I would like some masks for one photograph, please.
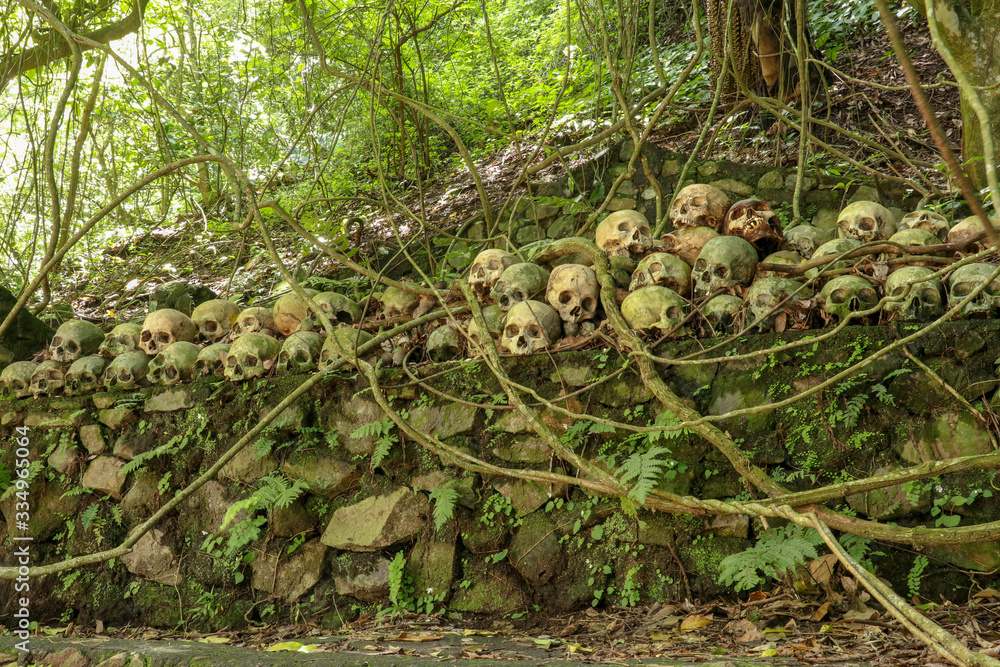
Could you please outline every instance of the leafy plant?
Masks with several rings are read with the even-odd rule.
[[[769,578],[774,579],[782,578],[798,566],[818,557],[815,546],[822,540],[815,532],[809,534],[801,527],[790,525],[764,534],[754,546],[738,554],[728,556],[721,561],[720,581],[740,592],[760,586]]]
[[[386,416],[377,421],[363,425],[351,433],[350,437],[354,439],[369,438],[375,438],[375,450],[372,455],[371,465],[373,469],[380,466],[382,461],[389,453],[393,445],[399,441],[395,431],[395,424],[390,417]]]
[[[430,498],[433,503],[433,509],[432,516],[436,529],[439,530],[453,517],[456,502],[459,497],[459,492],[453,488],[453,482],[449,482],[432,490],[430,494]]]
[[[907,582],[909,594],[911,598],[917,597],[920,591],[922,575],[929,563],[928,557],[919,554],[914,560],[914,562],[907,576]]]

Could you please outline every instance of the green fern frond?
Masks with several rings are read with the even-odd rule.
[[[628,497],[640,505],[644,504],[650,491],[654,488],[659,481],[664,468],[668,465],[668,461],[658,457],[671,453],[670,449],[662,446],[654,446],[644,452],[638,452],[630,456],[617,471],[623,483],[632,484],[632,488],[628,491]]]
[[[436,529],[439,530],[454,516],[454,511],[459,494],[457,490],[452,487],[453,482],[448,483],[434,489],[430,494],[430,498],[433,503],[433,507],[432,516]]]
[[[733,587],[738,593],[761,585],[769,578],[778,579],[798,566],[818,557],[816,549],[816,540],[820,539],[818,534],[808,535],[801,529],[786,532],[779,529],[768,535],[764,535],[755,546],[743,552],[726,557],[720,563],[720,579],[723,584]]]

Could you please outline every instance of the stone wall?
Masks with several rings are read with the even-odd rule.
[[[241,626],[250,620],[309,619],[330,628],[363,612],[390,606],[390,581],[401,603],[459,614],[507,615],[538,609],[555,612],[602,604],[661,601],[722,594],[717,565],[724,556],[747,548],[759,526],[742,517],[694,517],[623,511],[621,503],[588,496],[576,489],[470,473],[441,460],[388,426],[375,428],[384,416],[360,380],[340,374],[317,385],[244,451],[121,559],[32,582],[32,611],[37,621],[174,626],[183,619],[197,627]],[[300,375],[244,385],[203,381],[177,388],[149,388],[140,392],[0,403],[1,463],[13,470],[15,427],[28,426],[35,467],[29,493],[35,565],[114,547],[133,528],[207,468],[266,412],[305,379]],[[862,374],[789,408],[720,423],[757,463],[788,488],[799,490],[866,476],[873,472],[995,449],[986,426],[899,351],[877,361]],[[670,386],[710,416],[779,399],[804,390],[910,331],[891,327],[849,327],[829,341],[811,342],[821,331],[746,336],[716,352],[719,358],[801,340],[794,350],[739,362],[663,367]],[[383,371],[382,380],[414,425],[498,465],[569,472],[516,413],[490,405],[500,389],[480,363],[420,367],[430,386],[478,405],[454,404],[425,391],[396,370]],[[966,525],[1000,519],[995,473],[972,472],[876,491],[831,505],[904,527],[933,526],[943,517]],[[993,423],[1000,321],[950,323],[908,348]],[[684,434],[657,442],[671,448],[672,466],[661,488],[705,498],[748,498],[748,491],[721,456],[700,439]],[[592,351],[506,360],[511,377],[551,399],[574,392],[622,367],[615,352]],[[920,594],[966,597],[972,573],[1000,568],[1000,544],[992,542],[969,547],[924,549],[930,561]],[[642,425],[653,423],[660,410],[636,377],[625,372],[565,401],[573,409]],[[544,418],[584,454],[618,466],[636,444],[628,433],[595,428],[546,411]],[[880,543],[868,554],[875,568],[904,594],[915,550]],[[284,506],[237,504],[263,485],[285,497],[296,480],[309,489]],[[435,529],[431,494],[445,486],[455,493],[455,516]],[[1,501],[4,566],[13,563],[10,535],[17,498],[10,494]],[[671,342],[662,351],[675,357],[709,346],[712,340]],[[12,603],[12,581],[0,582],[0,599]],[[221,529],[231,506],[236,521]],[[388,451],[373,468],[373,453]]]

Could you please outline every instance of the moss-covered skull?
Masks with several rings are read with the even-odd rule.
[[[782,247],[787,250],[795,251],[804,258],[812,257],[817,248],[831,240],[832,231],[826,231],[811,225],[798,225],[784,232],[784,239]]]
[[[124,352],[117,356],[105,370],[102,382],[108,390],[122,389],[129,390],[148,385],[147,376],[150,357],[141,351]]]
[[[227,380],[236,382],[263,377],[274,365],[282,345],[274,338],[261,333],[249,333],[243,335],[233,342],[227,355],[225,362],[224,374]]]
[[[888,239],[889,241],[904,246],[927,246],[940,244],[940,240],[933,233],[921,228],[912,228],[898,231]]]
[[[649,250],[651,243],[651,228],[645,216],[635,210],[620,210],[610,214],[599,224],[595,232],[595,242],[598,247],[609,256],[632,257],[640,256]]]
[[[154,356],[158,354],[168,346],[178,341],[195,342],[199,330],[190,317],[177,310],[171,309],[161,309],[149,314],[145,319],[140,337],[140,347],[147,355]]]
[[[841,239],[837,238],[825,243],[815,250],[811,258],[813,260],[822,257],[833,256],[838,256],[851,250],[861,245],[861,242],[853,239]],[[807,278],[813,278],[822,271],[825,273],[838,269],[847,268],[853,265],[855,259],[850,258],[837,261],[833,261],[831,257],[831,262],[825,265],[818,266],[808,270],[805,274]]]
[[[494,340],[498,340],[503,329],[504,319],[505,315],[498,305],[495,304],[486,306],[482,310],[482,314],[491,336]],[[481,332],[478,324],[475,319],[470,319],[468,323],[468,332],[469,338],[478,343],[482,343]]]
[[[577,323],[594,318],[598,307],[600,289],[595,270],[587,266],[576,264],[564,264],[554,268],[549,278],[546,291],[546,301],[557,311],[564,322]]]
[[[67,396],[75,396],[90,393],[104,388],[99,382],[107,365],[107,359],[97,355],[89,355],[72,363],[66,373],[64,390]]]
[[[200,341],[206,344],[212,344],[218,342],[232,331],[234,322],[241,312],[240,307],[226,299],[214,299],[202,303],[196,307],[192,313],[191,318],[198,329]]]
[[[231,346],[229,343],[215,343],[200,350],[196,360],[194,376],[199,377],[213,376],[220,378],[224,376],[224,361],[227,356]]]
[[[863,243],[879,240],[887,240],[897,231],[897,223],[892,213],[879,203],[868,201],[857,201],[847,206],[841,211],[837,222],[838,234],[840,238],[857,240]]]
[[[373,336],[367,332],[348,326],[336,328],[333,335],[327,337],[321,350],[320,357],[319,369],[323,370],[335,359],[342,358],[351,363],[355,362],[357,348],[364,345],[372,340]],[[373,349],[369,354],[375,354]]]
[[[507,313],[501,340],[501,347],[512,355],[530,355],[554,345],[561,335],[561,322],[558,313],[545,303],[529,299],[514,304]]]
[[[31,395],[31,378],[39,364],[29,361],[21,361],[12,363],[4,368],[0,376],[0,395],[4,398],[23,398]]]
[[[947,219],[943,216],[935,212],[927,210],[918,210],[905,214],[900,221],[898,229],[900,231],[911,229],[922,229],[934,235],[937,239],[942,240],[946,237],[949,230],[949,225]]]
[[[673,335],[679,336],[687,333],[686,327],[679,327],[686,315],[686,301],[671,289],[659,286],[647,286],[634,291],[625,298],[621,305],[621,313],[629,326],[638,331],[655,331],[661,334],[674,330]]]
[[[706,243],[693,267],[694,292],[695,296],[701,298],[720,291],[731,293],[733,289],[741,285],[749,285],[755,275],[758,262],[757,250],[743,238],[719,236]]]
[[[240,312],[233,327],[231,335],[231,339],[235,339],[247,333],[261,333],[270,334],[275,331],[273,316],[273,312],[270,308],[260,307],[249,307]]]
[[[275,329],[284,336],[289,336],[300,329],[302,322],[310,316],[311,310],[308,302],[294,292],[288,292],[276,300],[272,312]],[[316,289],[303,289],[304,293],[311,298],[320,293]]]
[[[481,301],[488,296],[506,268],[519,262],[518,258],[512,254],[500,249],[488,249],[480,252],[474,260],[469,273],[469,284]]]
[[[927,279],[935,272],[925,267],[908,266],[897,270],[888,276],[885,283],[885,293],[887,297],[898,297],[898,300],[888,301],[885,306],[885,310],[896,314],[896,318],[902,321],[929,322],[941,316],[945,309],[944,289],[939,278]]]
[[[383,304],[385,317],[389,318],[410,317],[419,305],[420,299],[419,295],[399,288],[394,286],[389,286],[383,293],[379,300]]]
[[[686,262],[671,254],[663,252],[649,254],[640,261],[632,275],[629,290],[634,291],[642,287],[656,285],[669,288],[678,294],[685,297],[690,294],[691,268]]]
[[[712,298],[702,307],[701,311],[711,331],[716,335],[736,333],[736,328],[739,321],[739,315],[744,306],[744,299],[731,295],[722,294]]]
[[[317,367],[323,342],[317,333],[309,331],[299,331],[294,333],[285,340],[278,355],[277,375],[303,373],[309,372]]]
[[[452,326],[445,324],[434,329],[428,337],[426,344],[426,351],[427,355],[432,361],[439,362],[448,361],[457,357],[461,352],[461,340],[457,332]]]
[[[986,285],[961,311],[961,317],[985,317],[996,315],[1000,302],[1000,280],[991,277],[998,267],[983,263],[974,263],[965,265],[955,270],[949,277],[948,303],[950,308],[954,308],[978,286],[984,284]]]
[[[115,327],[105,337],[99,348],[99,354],[106,359],[111,359],[123,353],[140,350],[139,344],[142,329],[142,325],[138,323],[124,323]]]
[[[178,341],[166,347],[150,361],[148,371],[148,379],[155,384],[167,386],[193,380],[197,360],[201,350],[197,345],[186,341]]]
[[[503,311],[508,311],[516,304],[542,295],[546,289],[549,279],[549,272],[541,266],[525,262],[511,265],[503,273],[491,292],[491,296]]]
[[[789,250],[783,250],[771,254],[767,256],[762,260],[761,264],[771,264],[787,266],[795,266],[805,261],[799,253]],[[756,276],[758,279],[772,276],[787,277],[784,273],[776,271],[766,271],[759,264]]]
[[[337,292],[328,291],[319,293],[312,299],[334,325],[338,323],[347,324],[352,324],[361,320],[361,308],[357,302]]]
[[[785,323],[780,329],[784,330],[794,324],[800,324],[808,318],[808,312],[798,306],[795,301],[809,299],[813,294],[808,288],[799,291],[803,284],[795,280],[779,277],[767,277],[756,281],[744,296],[749,312],[749,319],[753,322],[757,322],[756,327],[763,332],[774,329],[778,317],[784,315]],[[785,300],[795,293],[794,300]]]
[[[725,217],[731,206],[730,200],[724,192],[713,186],[701,184],[693,184],[680,189],[670,209],[670,219],[675,229],[705,226],[710,227],[717,231],[721,231]]]
[[[69,364],[48,360],[40,363],[35,369],[31,377],[31,394],[36,398],[47,396],[55,396],[62,393],[65,382],[65,376]]]
[[[80,320],[70,320],[61,325],[56,332],[49,347],[49,352],[51,360],[61,363],[70,363],[82,357],[97,353],[105,337],[103,331],[92,323]]]
[[[948,232],[945,239],[947,243],[957,243],[965,241],[978,234],[982,233],[985,229],[982,220],[976,216],[970,216],[955,224]],[[989,218],[995,228],[1000,227],[1000,220],[993,218]],[[973,246],[982,248],[984,239],[982,239]],[[971,250],[967,246],[966,250]]]
[[[694,264],[702,249],[708,241],[719,236],[718,232],[713,228],[705,226],[690,228],[681,228],[662,236],[661,240],[664,251],[676,256],[690,266]]]
[[[842,321],[851,313],[869,310],[875,306],[879,300],[878,293],[872,284],[864,278],[852,275],[843,275],[834,278],[825,284],[821,292],[824,312]],[[854,319],[854,323],[859,323],[859,319]]]

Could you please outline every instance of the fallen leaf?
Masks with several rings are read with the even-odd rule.
[[[825,618],[829,610],[830,602],[824,602],[815,612],[810,619],[813,622],[819,622]]]
[[[271,646],[264,650],[268,652],[284,652],[282,651],[294,652],[298,651],[303,645],[302,643],[291,641],[283,642]],[[366,647],[367,650],[374,650],[378,647]]]
[[[809,565],[809,571],[814,580],[821,586],[828,587],[835,566],[838,561],[838,557],[833,554],[826,554],[812,561]]]
[[[216,644],[226,644],[230,642],[230,638],[226,637],[214,636],[209,636],[199,640],[199,642],[205,643]]]
[[[972,596],[975,599],[982,599],[995,598],[1000,597],[1000,592],[995,589],[989,588],[978,592]]]
[[[768,598],[768,594],[762,591],[756,591],[751,593],[749,597],[749,602],[756,602],[764,600]]]
[[[697,614],[693,614],[685,618],[680,627],[681,631],[686,632],[709,626],[712,622],[712,618]]]
[[[729,627],[734,636],[734,640],[739,643],[758,643],[763,639],[763,635],[755,624],[747,619],[742,619],[732,623]]]
[[[444,638],[444,634],[416,633],[402,632],[393,640],[402,641],[421,642],[434,641]]]

